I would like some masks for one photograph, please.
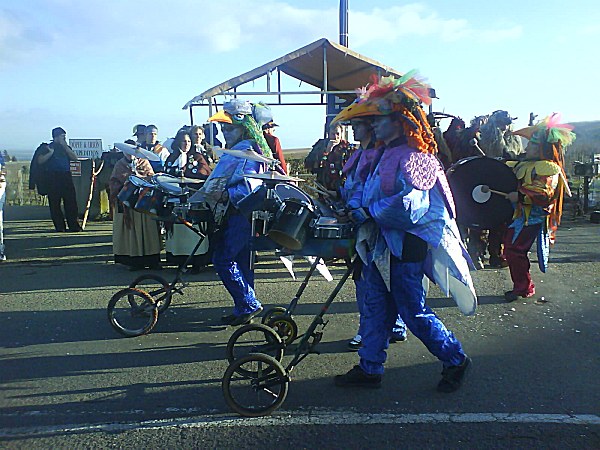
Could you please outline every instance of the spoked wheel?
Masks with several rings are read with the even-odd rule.
[[[124,335],[129,337],[138,336],[145,334],[152,330],[158,319],[158,311],[154,300],[147,292],[133,288],[126,288],[115,293],[109,302],[107,309],[109,321],[115,330]]]
[[[271,318],[267,324],[271,328],[280,336],[286,346],[291,344],[298,336],[298,327],[294,320],[290,316],[280,315],[276,315]]]
[[[158,306],[158,312],[161,313],[165,311],[170,305],[173,293],[170,284],[165,279],[157,275],[151,274],[146,274],[138,277],[128,286],[131,288],[137,288],[145,291],[152,296]]]
[[[222,388],[226,403],[236,412],[247,417],[257,417],[267,415],[279,408],[285,400],[289,387],[289,378],[285,369],[280,362],[268,355],[258,353],[245,356],[230,364],[223,377]]]
[[[262,318],[261,323],[265,324],[266,325],[272,317],[280,315],[285,315],[286,311],[286,308],[277,306],[279,307],[274,307],[267,310],[264,314]]]
[[[226,352],[227,358],[230,364],[250,354],[259,353],[267,355],[279,362],[282,362],[285,346],[280,337],[272,328],[262,324],[249,324],[237,329],[231,336],[227,344]],[[256,375],[255,373],[241,372],[239,373],[249,376]],[[245,370],[242,366],[239,370]]]

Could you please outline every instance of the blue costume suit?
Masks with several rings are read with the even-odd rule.
[[[361,162],[362,155],[366,152],[374,152],[374,149],[370,149],[364,150],[361,146],[350,159],[344,169],[344,173],[346,177],[344,184],[340,190],[341,196],[344,204],[350,208],[356,208],[360,206],[351,202],[355,193],[361,189],[364,182],[360,177],[357,170]],[[364,331],[363,317],[364,301],[367,291],[366,281],[365,279],[364,270],[361,269],[359,276],[354,279],[356,292],[356,297],[359,314],[359,327],[357,333],[362,338]],[[406,338],[406,326],[399,313],[391,328],[392,337],[400,338]]]
[[[250,267],[250,257],[251,223],[237,211],[236,206],[240,200],[251,192],[247,179],[242,175],[262,172],[263,167],[261,163],[240,158],[229,155],[222,155],[217,165],[211,174],[212,177],[230,176],[227,186],[227,191],[231,204],[225,224],[216,237],[212,261],[216,271],[225,287],[233,298],[234,302],[233,315],[238,316],[254,312],[262,306],[256,296],[254,289],[254,274]],[[233,146],[231,150],[252,150],[262,153],[254,141],[244,140]]]
[[[426,345],[429,351],[447,366],[460,365],[466,358],[460,343],[435,314],[425,303],[426,292],[421,283],[431,261],[432,248],[456,250],[445,254],[444,267],[451,272],[452,277],[469,286],[470,281],[463,250],[455,241],[459,240],[456,225],[451,215],[447,191],[441,186],[445,181],[443,171],[435,169],[423,177],[432,180],[428,189],[416,189],[405,170],[399,167],[394,173],[381,176],[395,155],[410,155],[416,151],[401,142],[394,142],[384,150],[380,160],[368,175],[363,187],[352,196],[357,206],[367,209],[373,220],[365,223],[359,231],[357,249],[363,260],[366,289],[363,310],[363,345],[359,352],[361,368],[368,374],[383,374],[389,331],[399,313],[409,330]],[[440,163],[426,159],[430,167]],[[403,253],[405,245],[407,252]]]

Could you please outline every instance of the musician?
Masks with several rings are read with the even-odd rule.
[[[205,180],[210,174],[212,170],[204,155],[193,148],[190,133],[184,129],[179,131],[175,137],[171,147],[173,151],[166,160],[164,172],[171,175],[199,180]],[[167,263],[183,264],[191,253],[198,242],[199,236],[183,224],[165,223],[167,237],[165,246],[166,254]],[[210,262],[209,247],[209,239],[205,238],[192,260],[192,266],[191,273],[196,274]],[[208,234],[208,222],[202,222],[195,225],[205,234]],[[193,188],[200,188],[202,184],[188,184]]]
[[[360,186],[365,182],[366,175],[376,153],[376,143],[371,121],[372,116],[353,117],[349,114],[345,115],[340,114],[337,118],[341,121],[350,119],[354,140],[360,143],[359,147],[350,158],[342,170],[345,181],[341,191],[341,198],[346,208],[358,207],[358,199],[352,200],[354,194],[360,190]],[[366,283],[362,271],[362,264],[359,264],[354,272],[353,277],[355,283],[357,304],[359,312],[359,327],[356,335],[348,343],[349,350],[357,351],[362,345],[364,297],[366,293]],[[399,314],[391,329],[390,342],[402,342],[406,340],[406,326]]]
[[[530,139],[525,150],[525,160],[521,162],[511,161],[507,163],[512,166],[519,183],[517,192],[510,193],[509,198],[516,208],[512,222],[509,226],[504,241],[505,253],[513,284],[513,289],[505,293],[505,300],[510,301],[532,297],[535,293],[535,286],[531,278],[528,253],[533,243],[537,238],[538,263],[541,271],[546,272],[549,246],[554,243],[556,229],[560,223],[564,193],[571,195],[564,169],[564,152],[566,147],[572,143],[575,138],[572,125],[560,124],[560,115],[555,113],[534,125],[512,133]]]
[[[154,172],[159,173],[163,171],[165,162],[168,157],[170,153],[168,149],[164,146],[157,140],[158,132],[158,128],[154,125],[148,125],[145,129],[145,148],[150,151],[154,153],[160,157],[160,161],[151,161],[150,164],[153,168]]]
[[[208,164],[210,169],[216,161],[216,156],[212,147],[206,140],[205,132],[203,127],[197,125],[193,125],[189,131],[190,136],[192,140],[192,145],[191,149],[197,154],[201,155]]]
[[[425,291],[422,281],[425,273],[447,292],[453,295],[464,313],[471,314],[475,311],[476,297],[468,269],[468,260],[454,218],[452,197],[441,165],[435,157],[436,144],[425,114],[417,100],[430,104],[429,88],[410,72],[398,80],[391,76],[378,79],[376,83],[363,90],[357,104],[364,104],[364,115],[374,115],[373,126],[376,138],[384,143],[369,167],[364,184],[353,198],[360,199],[348,215],[358,224],[357,251],[363,262],[366,285],[363,314],[364,328],[363,345],[359,351],[360,363],[348,372],[335,378],[336,386],[378,388],[381,384],[390,328],[399,312],[409,329],[443,364],[442,378],[437,387],[439,392],[452,392],[460,388],[465,374],[471,363],[458,340],[425,303]],[[454,278],[450,284],[447,277]]]
[[[115,262],[129,266],[131,270],[139,270],[145,268],[156,269],[160,268],[160,256],[161,246],[158,222],[152,219],[149,215],[138,212],[126,206],[118,200],[117,196],[131,175],[148,178],[152,176],[154,172],[148,160],[134,157],[123,152],[123,157],[116,163],[109,180],[110,194],[110,201],[113,205],[113,249]]]
[[[222,323],[235,326],[247,323],[261,312],[263,308],[254,291],[254,274],[250,267],[250,257],[251,225],[248,219],[238,211],[236,205],[258,185],[258,180],[245,179],[244,175],[264,172],[264,164],[255,161],[223,154],[201,191],[208,198],[219,198],[215,208],[222,204],[227,204],[227,211],[220,229],[215,235],[214,251],[212,261],[217,273],[234,301],[233,313],[222,317]],[[270,149],[263,137],[261,127],[265,122],[261,121],[264,105],[258,108],[246,101],[234,99],[223,104],[223,110],[208,119],[212,122],[219,122],[228,148],[232,150],[253,151],[272,158]]]

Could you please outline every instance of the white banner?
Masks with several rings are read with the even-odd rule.
[[[102,153],[102,139],[69,139],[69,144],[75,153],[81,158],[100,158]]]

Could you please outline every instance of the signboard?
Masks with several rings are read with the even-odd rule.
[[[82,171],[81,166],[81,162],[79,161],[70,161],[70,167],[71,175],[74,176],[81,176]]]
[[[80,158],[94,158],[92,159],[100,158],[102,153],[102,139],[69,139],[69,144],[74,152]]]

